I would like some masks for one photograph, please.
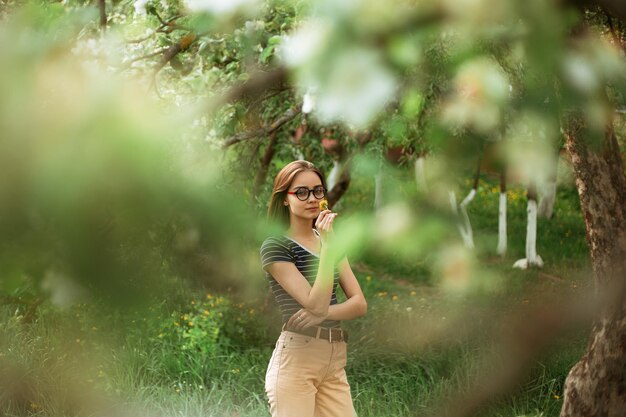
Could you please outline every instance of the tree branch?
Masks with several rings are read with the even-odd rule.
[[[222,147],[225,149],[235,144],[243,141],[268,135],[272,133],[289,121],[295,118],[300,112],[300,106],[298,106],[288,110],[288,111],[269,125],[260,128],[253,131],[242,132],[234,135],[226,139]]]
[[[257,97],[266,91],[272,89],[284,89],[283,85],[287,80],[288,73],[286,67],[278,67],[267,72],[260,71],[254,74],[246,81],[232,87],[209,105],[209,110],[219,108],[224,105],[247,97]]]
[[[574,6],[582,11],[586,8],[598,7],[606,13],[610,14],[623,22],[626,21],[626,3],[622,0],[565,0],[565,3]]]
[[[180,41],[176,43],[171,46],[164,52],[163,56],[156,65],[155,70],[154,76],[156,76],[159,71],[179,53],[188,49],[191,45],[197,38],[196,33],[190,32],[183,36]]]
[[[265,181],[267,174],[269,166],[275,153],[275,147],[277,140],[277,132],[273,131],[270,135],[270,140],[267,146],[254,182],[253,191],[252,195],[253,201],[258,195],[260,189]]]

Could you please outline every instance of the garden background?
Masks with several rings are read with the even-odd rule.
[[[38,1],[0,0],[0,319],[0,414],[10,416],[268,416],[262,380],[281,324],[258,258],[261,241],[281,229],[265,220],[274,176],[286,163],[299,158],[315,162],[328,177],[329,201],[337,213],[337,251],[346,252],[368,302],[368,315],[344,324],[350,335],[347,371],[358,416],[617,416],[623,409],[625,368],[626,195],[624,114],[626,9],[617,1],[418,1],[236,0]]]

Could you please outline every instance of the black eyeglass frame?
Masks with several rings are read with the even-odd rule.
[[[326,189],[321,185],[317,186],[312,189],[308,189],[307,187],[299,187],[294,191],[288,191],[287,194],[290,194],[295,195],[298,200],[303,201],[307,201],[312,193],[313,193],[314,198],[318,200],[325,198],[326,194]],[[300,198],[297,193],[301,190],[307,190],[307,194],[305,198]],[[322,190],[322,194],[319,198],[315,193],[315,191],[320,189]]]

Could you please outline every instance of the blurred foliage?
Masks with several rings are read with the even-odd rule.
[[[142,0],[105,3],[106,29],[99,23],[97,5],[80,1],[57,2],[33,1],[4,3],[0,36],[0,88],[4,93],[0,109],[0,261],[3,293],[28,306],[46,296],[60,306],[95,297],[126,305],[167,290],[167,280],[183,279],[211,289],[234,287],[258,295],[264,284],[258,277],[258,243],[275,228],[261,223],[275,173],[287,162],[303,156],[329,172],[335,161],[343,160],[358,193],[375,192],[366,181],[380,175],[384,178],[383,208],[374,214],[372,196],[351,196],[351,189],[338,207],[348,210],[338,223],[339,249],[357,260],[369,256],[389,256],[406,265],[423,258],[438,281],[446,286],[446,262],[462,265],[464,283],[482,274],[473,254],[450,253],[455,244],[454,217],[448,212],[448,192],[467,189],[464,181],[486,148],[495,146],[496,164],[507,163],[522,184],[550,176],[560,142],[561,113],[573,107],[581,108],[591,130],[599,138],[612,119],[612,108],[622,104],[625,64],[618,40],[623,34],[621,23],[606,25],[607,16],[594,9],[580,13],[569,6],[540,1],[500,3],[494,8],[486,2],[395,2],[383,5],[375,1],[215,1]],[[408,166],[426,153],[428,191],[417,189]],[[311,113],[294,115],[272,133],[267,128],[292,109],[301,108],[305,94],[314,104]],[[288,71],[277,83],[262,84],[259,76]],[[245,138],[224,150],[226,141],[239,135]],[[272,150],[267,149],[269,135],[276,135]],[[258,86],[244,94],[235,93],[250,85]],[[263,167],[263,154],[272,151],[272,156]]]
[[[518,175],[509,192],[512,258],[523,253],[524,185],[551,175],[561,143],[561,115],[572,109],[582,109],[592,146],[614,120],[623,145],[623,119],[613,111],[624,106],[624,23],[595,8],[580,10],[566,2],[471,1],[283,0],[125,0],[105,2],[106,28],[101,27],[97,2],[81,1],[10,0],[0,2],[0,237],[0,297],[7,308],[5,334],[14,336],[10,343],[32,346],[23,365],[47,382],[55,379],[36,358],[51,349],[14,322],[17,318],[48,330],[56,317],[89,305],[110,320],[64,324],[69,330],[54,352],[85,342],[83,334],[124,321],[129,339],[128,363],[137,364],[136,375],[158,378],[164,366],[175,376],[193,369],[194,384],[245,379],[247,390],[259,392],[253,366],[232,366],[230,352],[252,346],[268,349],[267,326],[245,302],[262,298],[266,288],[258,257],[259,243],[269,234],[282,232],[263,221],[275,174],[289,161],[302,157],[316,163],[327,174],[339,159],[350,169],[351,185],[335,207],[342,212],[337,223],[338,249],[358,265],[371,264],[394,275],[440,286],[453,302],[501,294],[529,276],[520,273],[511,277],[481,261],[494,256],[497,189],[492,180],[479,182],[479,203],[469,210],[483,230],[476,253],[461,248],[449,204],[449,192],[465,192],[483,150],[494,146],[495,165],[506,163]],[[571,187],[558,193],[568,210],[556,214],[558,223],[538,243],[548,263],[578,258],[577,266],[587,266],[583,239],[569,240],[584,232]],[[414,341],[422,347],[441,334],[442,325],[431,316],[413,322],[414,304],[390,309],[374,307],[381,325],[359,330],[365,339],[393,319],[425,331]],[[394,300],[385,283],[358,276],[370,296]],[[414,161],[427,154],[426,189],[415,187]],[[305,97],[315,102],[311,113],[297,113],[274,131],[267,130],[290,110],[301,110]],[[384,178],[383,206],[374,212],[375,177]],[[413,362],[414,378],[432,382],[434,373]],[[189,303],[181,288],[215,296]],[[25,413],[44,400],[27,397],[18,407]],[[55,397],[30,379],[28,392]],[[273,134],[276,140],[267,168],[262,163]],[[225,143],[239,134],[245,139],[224,149]],[[208,358],[227,358],[212,370]],[[107,335],[92,345],[105,350]],[[381,387],[368,398],[391,394]],[[149,317],[129,318],[135,308]],[[344,151],[334,153],[327,144],[338,144]],[[394,373],[410,366],[399,360]],[[146,356],[161,351],[153,364]],[[108,310],[121,304],[127,311]],[[398,414],[406,411],[398,401]]]

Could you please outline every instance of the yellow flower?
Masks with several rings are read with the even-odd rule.
[[[416,295],[416,291],[411,291],[410,294],[411,296],[415,296]]]
[[[188,324],[189,326],[193,326],[195,324],[191,321],[189,321]]]
[[[366,282],[367,280],[368,282],[372,280],[372,277],[368,275],[366,278]]]
[[[209,315],[209,311],[205,309],[203,312],[204,315]]]
[[[387,292],[385,291],[381,292],[380,291],[377,295],[380,297],[383,297],[387,295]]]
[[[209,294],[207,294],[206,298],[207,296],[207,299],[211,300],[209,299],[213,299],[213,294],[212,296],[209,292]]]
[[[392,298],[393,302],[394,301],[398,300],[398,296],[397,295],[393,295]]]
[[[557,395],[552,396],[556,399],[560,399],[560,397],[561,396]]]

